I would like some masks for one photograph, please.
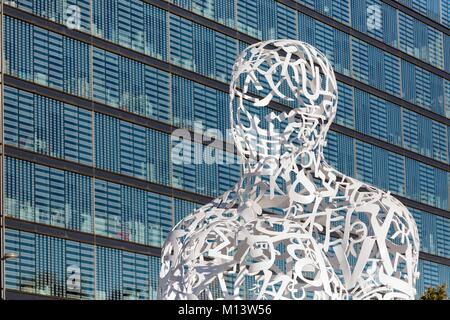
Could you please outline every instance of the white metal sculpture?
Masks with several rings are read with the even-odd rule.
[[[255,44],[244,50],[237,59],[233,69],[230,91],[233,133],[236,146],[243,161],[242,177],[233,189],[187,216],[174,227],[162,249],[159,295],[163,299],[307,299],[414,299],[419,250],[418,230],[412,216],[405,206],[388,193],[340,173],[325,162],[323,155],[326,134],[336,114],[337,100],[337,85],[333,70],[326,57],[312,46],[296,40],[273,40]],[[297,105],[288,112],[278,113],[274,111],[261,118],[251,110],[268,105],[276,98]]]

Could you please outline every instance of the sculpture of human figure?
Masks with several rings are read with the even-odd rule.
[[[177,224],[169,235],[162,249],[160,278],[158,295],[162,299],[414,299],[419,251],[419,239],[416,224],[408,209],[389,193],[345,175],[330,166],[323,157],[326,135],[335,116],[337,105],[337,85],[333,69],[325,56],[313,47],[300,41],[283,39],[261,42],[250,46],[241,53],[234,64],[230,92],[231,122],[235,144],[242,161],[242,176],[233,189],[188,215]],[[267,115],[260,118],[255,110],[268,107],[277,100],[294,106],[282,113],[267,108]]]

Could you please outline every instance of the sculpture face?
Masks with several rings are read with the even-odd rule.
[[[233,68],[232,80],[230,86],[230,105],[232,128],[236,146],[245,160],[265,160],[269,157],[295,156],[304,151],[311,151],[321,148],[325,143],[325,136],[336,114],[337,98],[337,86],[334,72],[327,58],[313,47],[305,43],[294,40],[273,40],[255,44],[245,49],[238,57]],[[267,106],[275,101],[288,103],[295,108],[286,113],[271,111],[262,119],[256,113],[258,108]]]

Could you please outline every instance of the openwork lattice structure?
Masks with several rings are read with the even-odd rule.
[[[175,226],[162,249],[159,296],[163,299],[307,299],[414,299],[420,240],[411,212],[389,193],[342,174],[327,164],[323,157],[326,134],[336,114],[337,100],[337,86],[333,69],[324,55],[308,44],[292,40],[273,40],[252,45],[242,52],[234,65],[230,90],[233,136],[243,163],[242,177],[233,189],[190,214]],[[294,107],[285,112],[267,111],[265,116],[260,116],[262,108],[281,100]]]

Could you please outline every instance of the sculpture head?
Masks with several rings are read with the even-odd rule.
[[[264,161],[268,158],[280,159],[285,156],[296,156],[305,152],[310,153],[317,150],[321,152],[327,132],[336,114],[337,102],[337,85],[333,69],[324,54],[308,44],[300,41],[283,39],[260,42],[247,47],[238,57],[233,67],[232,78],[230,86],[230,98],[231,124],[234,138],[238,151],[243,157],[245,161]],[[280,105],[275,102],[291,105],[292,109],[287,108],[282,112],[273,110],[280,109]],[[275,107],[268,110],[268,106]]]

